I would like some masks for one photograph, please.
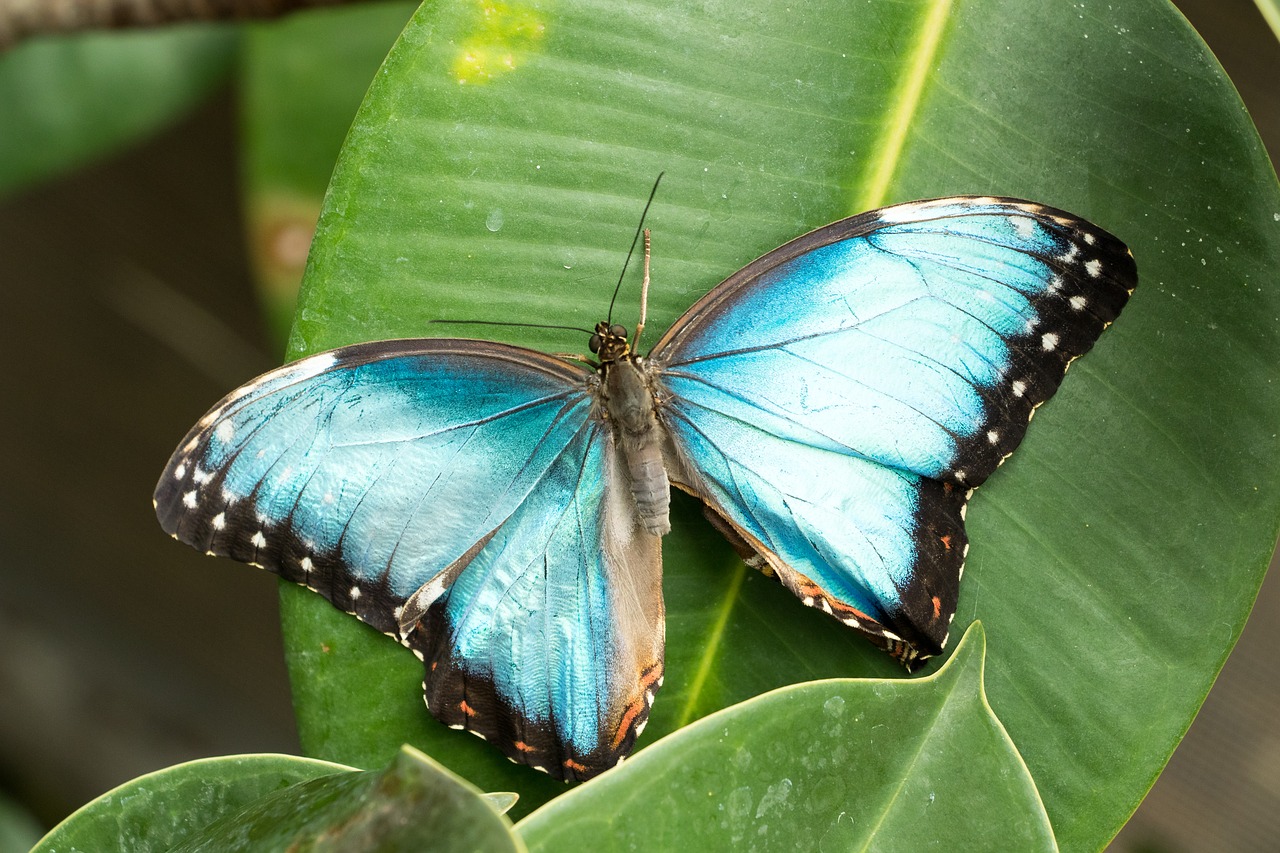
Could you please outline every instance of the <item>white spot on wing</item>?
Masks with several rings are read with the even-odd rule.
[[[996,430],[992,430],[987,432],[987,438],[990,444],[994,445],[998,443],[999,439],[999,434]]]
[[[331,352],[325,352],[282,367],[261,376],[248,383],[233,393],[230,402],[235,402],[255,392],[266,383],[281,385],[301,381],[317,375],[337,363],[337,356]],[[206,416],[207,423],[212,423],[221,413],[221,409]]]
[[[443,575],[441,573],[418,589],[408,600],[408,604],[418,613],[424,613],[445,591]],[[400,614],[396,614],[398,619]]]
[[[225,409],[224,405],[219,407],[207,413],[201,419],[197,424],[202,428],[206,428],[217,420]],[[196,439],[193,439],[193,445]]]
[[[1016,380],[1011,384],[1011,389],[1014,396],[1020,398],[1024,395],[1026,388],[1026,383],[1021,380]]]
[[[304,572],[308,574],[312,572],[314,567],[313,563],[310,557],[308,556],[302,558],[300,562],[300,566]]]
[[[215,429],[215,434],[218,439],[225,443],[230,442],[236,432],[233,423],[229,420],[224,420],[219,423]]]
[[[183,504],[187,507],[193,509],[197,506],[197,493],[194,489],[185,493],[183,497]]]
[[[219,512],[212,520],[212,526],[217,530],[223,530],[226,525],[226,520],[225,513]]]
[[[881,222],[888,223],[911,222],[921,219],[925,212],[932,208],[956,203],[953,199],[942,198],[923,202],[913,202],[897,205],[879,211],[879,218]]]
[[[297,381],[315,376],[337,363],[337,356],[330,351],[306,358],[280,369],[278,375],[291,381]]]
[[[362,596],[362,592],[358,586],[353,586],[350,590],[349,594],[352,601],[357,600]]]
[[[1047,352],[1052,351],[1056,348],[1059,342],[1059,336],[1055,333],[1047,333],[1041,337],[1042,349]]]
[[[263,531],[259,530],[251,536],[251,543],[258,548],[264,548],[267,544]]]
[[[1087,304],[1087,298],[1081,295],[1078,295],[1071,298],[1069,301],[1070,306],[1077,311],[1081,311]]]
[[[1088,261],[1085,265],[1086,271],[1090,276],[1095,278],[1099,276],[1101,272],[1102,266],[1101,262],[1096,259]]]
[[[186,467],[185,463],[181,463],[174,471],[174,478],[180,480],[185,476],[186,471]]]

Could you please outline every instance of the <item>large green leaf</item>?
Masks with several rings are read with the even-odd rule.
[[[650,329],[663,329],[698,296],[745,262],[800,232],[868,206],[915,197],[981,192],[1026,196],[1085,214],[1132,245],[1142,280],[1126,313],[1039,414],[1022,449],[973,500],[969,514],[972,548],[956,628],[980,616],[989,632],[988,693],[1035,779],[1063,848],[1098,849],[1132,812],[1190,721],[1242,626],[1275,540],[1280,494],[1278,471],[1274,270],[1280,265],[1280,197],[1272,168],[1229,82],[1183,19],[1161,0],[1090,5],[984,0],[785,4],[746,0],[730,5],[561,3],[450,3],[420,10],[385,63],[349,135],[323,210],[291,343],[292,356],[362,339],[440,332],[428,319],[464,318],[588,325],[601,318],[648,185],[661,169],[668,173],[650,219],[656,237]],[[644,742],[733,702],[781,685],[824,676],[888,676],[893,668],[866,644],[741,566],[682,502],[665,546],[669,669]],[[291,590],[284,600],[302,738],[312,752],[366,767],[383,763],[407,739],[487,789],[516,789],[532,804],[561,789],[430,721],[421,708],[418,662],[307,593]],[[570,332],[493,328],[492,337],[551,351],[580,351],[585,341]],[[619,315],[632,315],[636,291],[626,290]]]
[[[171,848],[172,853],[319,853],[323,851],[440,851],[517,853],[524,848],[499,810],[477,790],[414,749],[405,746],[386,769],[331,775],[302,782],[267,796],[196,831]]]
[[[946,665],[929,677],[912,680],[827,680],[783,688],[712,715],[647,749],[620,769],[543,807],[516,827],[532,850],[736,849],[977,850],[1057,850],[1031,775],[984,697],[982,680],[984,640],[980,623],[974,623]]]
[[[0,57],[0,194],[74,167],[156,129],[199,102],[227,74],[235,56],[236,30],[204,25],[125,33],[90,33],[68,37],[32,39]]]
[[[191,761],[139,777],[106,793],[77,810],[43,838],[31,853],[73,853],[77,851],[124,851],[143,853],[167,851],[190,833],[221,818],[238,813],[247,806],[297,783],[337,774],[349,774],[349,768],[327,762],[284,755],[243,755]]]

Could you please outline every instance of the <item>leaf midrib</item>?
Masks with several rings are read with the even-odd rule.
[[[859,185],[860,189],[852,209],[856,212],[883,206],[891,183],[900,163],[908,134],[919,108],[925,86],[940,48],[950,15],[952,0],[932,0],[907,61],[902,69],[899,86],[887,105],[880,137],[872,149],[872,155]]]

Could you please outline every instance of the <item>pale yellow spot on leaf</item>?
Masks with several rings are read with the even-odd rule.
[[[522,57],[534,51],[545,33],[545,24],[535,9],[518,3],[498,3],[481,0],[476,5],[477,12],[473,32],[461,40],[451,73],[459,84],[479,85],[488,83],[500,76],[518,70]]]

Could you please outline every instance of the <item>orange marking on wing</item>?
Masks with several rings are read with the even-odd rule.
[[[512,745],[519,751],[523,753],[531,753],[535,751],[535,747],[522,741],[517,741]]]
[[[946,550],[951,550],[951,535],[949,534],[940,538],[940,540]]]
[[[471,717],[476,715],[476,711],[467,704],[465,700],[464,700],[459,703],[459,708],[466,716]]]
[[[571,759],[569,759],[563,762],[563,766],[568,769],[576,772],[581,773],[587,770],[587,767]]]
[[[794,577],[798,578],[794,590],[796,595],[815,599],[814,606],[820,601],[826,601],[833,611],[847,614],[861,621],[876,622],[876,620],[856,608],[829,597],[823,589],[808,578],[797,572]]]
[[[933,595],[932,599],[934,614],[934,618],[938,619],[941,614],[942,605],[939,597]]]
[[[633,726],[636,718],[643,710],[645,706],[644,700],[640,700],[631,704],[621,718],[618,728],[613,737],[611,743],[611,749],[617,749],[620,745]]]
[[[611,743],[611,748],[617,749],[635,724],[636,718],[648,708],[648,701],[642,696],[630,704],[622,716]],[[662,677],[662,667],[654,666],[642,674],[641,683],[642,688],[647,691]]]

